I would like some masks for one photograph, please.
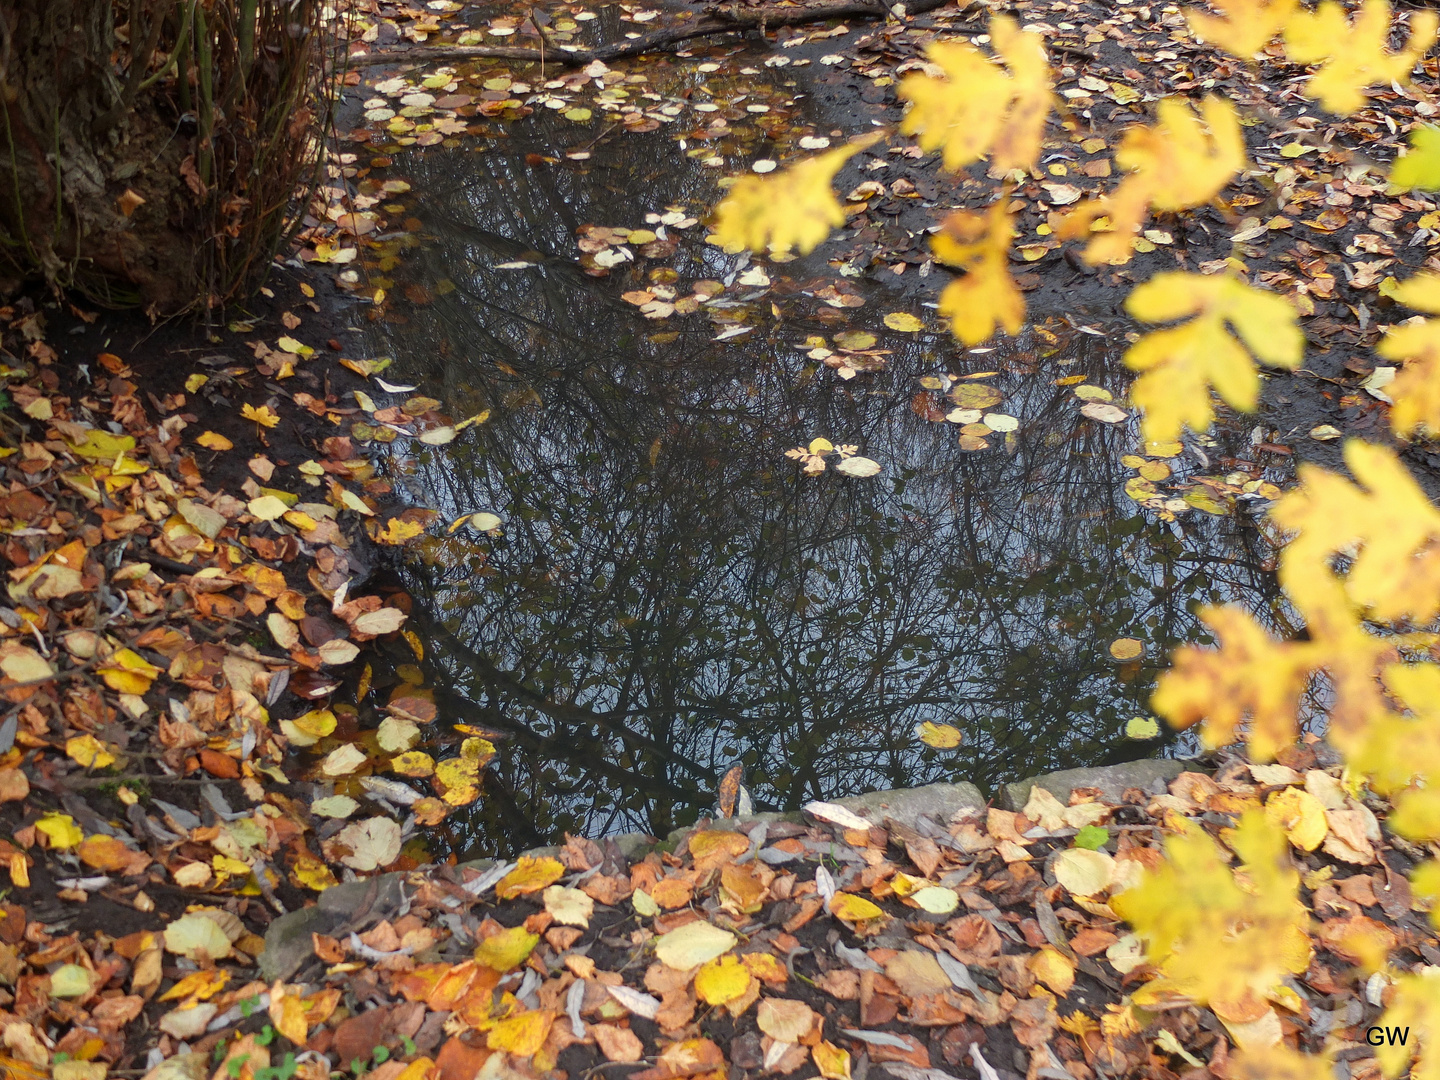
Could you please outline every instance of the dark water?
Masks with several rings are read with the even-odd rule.
[[[1229,517],[1185,512],[1174,525],[1145,514],[1123,493],[1135,432],[1081,418],[1073,394],[1053,381],[1075,373],[1122,393],[1114,336],[1096,337],[1064,326],[968,356],[943,334],[888,334],[879,320],[897,304],[881,295],[838,317],[879,332],[889,370],[843,382],[794,346],[811,333],[831,335],[848,323],[772,318],[784,288],[747,302],[757,328],[738,342],[717,343],[705,314],[650,322],[618,297],[653,267],[676,267],[681,283],[732,274],[738,260],[704,244],[701,225],[675,256],[594,280],[574,266],[576,228],[587,224],[641,226],[644,214],[682,204],[697,212],[715,197],[714,178],[665,135],[602,139],[588,162],[527,165],[525,155],[575,141],[574,127],[544,116],[480,154],[466,147],[412,152],[395,165],[414,184],[419,243],[390,269],[395,291],[423,285],[429,302],[393,305],[397,319],[376,325],[374,352],[396,357],[385,378],[418,383],[459,417],[490,407],[492,419],[442,451],[395,449],[393,476],[414,499],[451,517],[481,509],[501,516],[504,534],[429,539],[404,567],[443,720],[486,725],[507,734],[479,802],[453,819],[455,844],[470,853],[521,848],[559,835],[641,829],[660,834],[713,806],[717,776],[741,761],[757,808],[776,808],[887,786],[966,778],[984,789],[1039,771],[1165,753],[1162,743],[1125,740],[1124,723],[1144,714],[1156,669],[1172,646],[1197,638],[1196,605],[1239,598],[1264,610],[1277,596],[1249,503]],[[962,452],[954,424],[927,422],[910,407],[922,375],[983,371],[1021,427],[986,451]],[[818,436],[858,445],[884,469],[873,478],[803,477],[783,452]],[[957,725],[966,737],[958,751],[930,750],[913,733],[923,719]],[[1107,646],[1124,635],[1146,643],[1143,661],[1118,665]],[[769,268],[803,281],[821,264]],[[494,269],[519,258],[541,259],[534,269]]]

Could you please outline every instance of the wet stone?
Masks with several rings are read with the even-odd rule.
[[[997,795],[997,805],[1003,809],[1018,811],[1024,807],[1034,786],[1038,784],[1053,794],[1063,803],[1067,801],[1072,791],[1077,788],[1100,788],[1104,798],[1118,802],[1126,789],[1135,788],[1156,793],[1163,791],[1166,784],[1185,771],[1205,771],[1199,763],[1177,759],[1145,759],[1109,766],[1058,771],[1004,785]]]

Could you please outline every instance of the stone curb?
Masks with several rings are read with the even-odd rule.
[[[260,975],[268,982],[292,977],[312,954],[311,934],[334,934],[352,922],[362,906],[382,917],[402,907],[404,873],[395,872],[326,889],[314,905],[280,916],[269,925],[265,937],[266,946],[259,958]],[[1173,759],[1146,759],[1105,767],[1056,771],[1002,786],[995,803],[1002,809],[1022,810],[1036,783],[1065,803],[1076,787],[1098,787],[1106,798],[1118,802],[1125,789],[1136,788],[1157,793],[1183,771],[1206,771],[1197,762]],[[887,818],[913,828],[923,814],[943,825],[962,810],[984,811],[988,804],[974,784],[966,782],[877,791],[833,801],[882,827]],[[759,813],[745,818],[718,819],[704,824],[704,828],[732,831],[755,822],[801,822],[804,814],[795,811]],[[634,862],[661,843],[644,833],[628,833],[612,837],[626,857]],[[698,826],[689,826],[671,831],[663,845],[671,849]],[[533,857],[555,855],[559,849],[551,846],[528,850],[522,854]],[[496,864],[487,858],[460,865],[483,870]],[[372,888],[377,892],[368,906],[364,903]]]

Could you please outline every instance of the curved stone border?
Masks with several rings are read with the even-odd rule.
[[[312,906],[282,916],[271,923],[265,936],[266,946],[259,959],[261,974],[268,981],[290,978],[312,954],[312,933],[329,934],[354,927],[369,914],[382,919],[403,905],[402,883],[408,874],[397,872],[328,888]],[[1144,759],[1116,765],[1051,772],[1005,785],[997,792],[996,805],[1003,809],[1020,811],[1037,783],[1065,803],[1076,788],[1099,788],[1104,799],[1118,803],[1126,789],[1138,789],[1158,795],[1183,771],[1209,771],[1197,761],[1177,759]],[[877,791],[833,801],[882,827],[888,819],[913,829],[922,815],[943,826],[962,811],[984,812],[989,806],[973,783],[966,782]],[[643,833],[628,833],[613,837],[627,858],[637,861],[659,845],[671,849],[697,828],[735,830],[760,821],[802,821],[801,811],[705,821],[673,831],[663,843]],[[528,856],[554,855],[560,850],[552,845],[523,852]],[[495,865],[494,860],[479,860],[461,865],[483,870]]]

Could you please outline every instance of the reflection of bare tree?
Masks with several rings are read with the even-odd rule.
[[[1122,492],[1130,433],[1077,419],[1074,402],[1047,377],[997,376],[1022,427],[1011,446],[962,455],[949,425],[923,422],[908,406],[916,373],[937,370],[938,339],[896,338],[890,371],[847,384],[802,370],[793,343],[821,327],[789,327],[741,345],[716,345],[699,317],[656,326],[614,296],[642,279],[591,282],[566,261],[577,223],[636,224],[644,210],[710,197],[708,187],[668,140],[624,140],[605,151],[591,176],[523,168],[523,147],[476,157],[434,152],[415,164],[430,247],[410,257],[410,274],[457,288],[409,317],[385,344],[405,377],[423,377],[453,401],[494,407],[492,421],[414,474],[419,496],[447,513],[491,509],[506,519],[504,537],[436,546],[407,569],[446,711],[514,733],[496,768],[493,793],[466,823],[465,843],[493,849],[568,830],[665,829],[704,809],[720,771],[743,760],[758,803],[777,807],[877,787],[960,776],[987,788],[1021,774],[1124,755],[1119,729],[1145,706],[1150,674],[1118,670],[1105,649],[1125,633],[1150,641],[1153,657],[1195,633],[1194,602],[1275,593],[1250,548],[1255,536],[1230,518],[1186,524],[1183,536],[1138,517]],[[886,468],[876,479],[800,478],[782,451],[815,435],[860,444]],[[967,737],[960,752],[941,756],[915,742],[913,726],[922,719],[956,723]],[[611,178],[655,167],[662,187],[639,201]],[[681,274],[723,276],[715,252],[681,252]],[[1109,356],[1076,344],[1067,358],[1102,378]],[[534,270],[491,269],[529,250],[547,256]]]

